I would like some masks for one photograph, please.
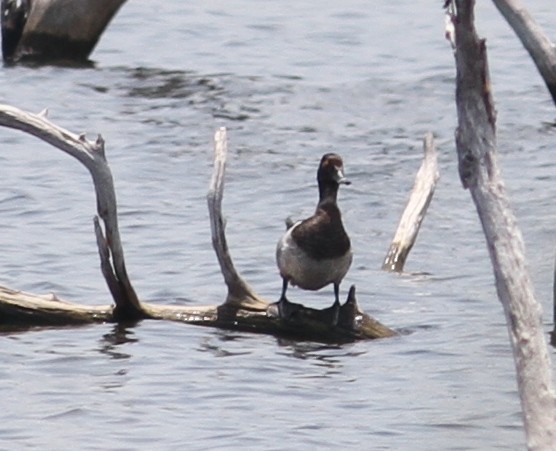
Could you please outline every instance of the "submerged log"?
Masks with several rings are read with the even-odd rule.
[[[414,186],[410,195],[409,200],[403,213],[394,237],[384,260],[382,270],[394,272],[402,272],[407,258],[415,242],[423,220],[432,199],[439,176],[437,160],[437,154],[432,133],[428,132],[425,136],[423,141],[424,153],[424,158],[420,168],[416,176]]]
[[[493,2],[512,28],[533,60],[549,91],[555,104],[556,104],[556,47],[547,36],[539,25],[523,5],[520,0],[493,0]]]
[[[77,62],[86,62],[104,31],[125,0],[2,0],[2,17],[3,59],[8,62],[27,61],[50,62],[54,61]]]
[[[450,18],[455,30],[456,98],[458,125],[456,132],[456,144],[459,163],[459,173],[464,188],[469,189],[481,222],[493,268],[498,296],[504,310],[516,369],[518,387],[521,400],[528,450],[553,450],[556,442],[556,400],[553,391],[551,365],[541,317],[541,307],[534,297],[532,282],[526,265],[523,239],[510,206],[502,178],[497,164],[495,123],[496,117],[491,90],[485,41],[478,38],[474,24],[474,0],[453,0],[449,6]]]
[[[94,221],[102,272],[115,302],[115,306],[82,306],[60,300],[54,296],[39,296],[0,287],[0,326],[10,326],[19,325],[23,328],[31,326],[73,325],[86,323],[135,321],[142,319],[163,319],[199,325],[247,331],[330,342],[343,342],[361,339],[382,338],[398,334],[360,310],[355,297],[355,287],[351,287],[346,303],[342,306],[337,326],[331,326],[330,309],[318,310],[301,306],[294,316],[286,320],[276,317],[270,303],[261,298],[243,279],[235,269],[227,246],[221,209],[227,145],[225,129],[217,130],[215,137],[215,161],[208,199],[213,244],[228,290],[226,301],[222,305],[206,306],[172,306],[150,304],[139,300],[128,278],[118,228],[115,191],[112,176],[104,154],[104,142],[100,137],[95,141],[88,141],[84,135],[76,135],[51,123],[44,114],[34,115],[9,106],[0,105],[0,125],[25,131],[51,144],[76,158],[88,168],[92,176],[97,198],[97,208],[99,216]],[[104,233],[99,218],[103,221]]]

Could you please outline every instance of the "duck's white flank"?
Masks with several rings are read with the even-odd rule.
[[[339,284],[346,274],[351,264],[352,258],[352,252],[350,250],[340,257],[328,259],[318,260],[309,257],[294,241],[292,237],[292,232],[302,221],[298,221],[289,229],[278,243],[276,253],[278,267],[282,277],[288,279],[291,285],[296,285],[305,290],[318,290],[331,283]]]

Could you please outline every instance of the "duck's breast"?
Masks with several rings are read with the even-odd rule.
[[[277,263],[281,276],[288,279],[292,285],[296,285],[303,289],[310,290],[317,290],[331,283],[340,283],[350,267],[352,259],[352,253],[350,249],[343,255],[333,258],[316,259],[309,256],[294,240],[292,236],[292,231],[302,222],[300,221],[292,226],[285,234],[278,243],[277,247],[276,256]]]

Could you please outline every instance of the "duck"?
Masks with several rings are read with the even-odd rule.
[[[282,289],[280,298],[277,304],[279,315],[285,319],[291,311],[291,305],[286,296],[288,285],[296,286],[302,289],[315,291],[333,283],[335,300],[332,309],[335,314],[332,318],[337,318],[340,306],[339,294],[340,284],[350,268],[353,258],[350,239],[344,227],[337,201],[338,190],[341,184],[348,185],[352,183],[344,176],[343,160],[338,154],[328,153],[322,156],[317,173],[319,200],[314,213],[311,217],[295,222],[286,219],[287,230],[278,243],[276,249],[276,261],[282,280]]]

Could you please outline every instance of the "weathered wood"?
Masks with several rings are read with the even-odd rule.
[[[53,295],[40,296],[0,286],[0,329],[7,326],[12,327],[19,326],[26,327],[39,325],[44,326],[89,324],[88,323],[113,321],[113,306],[83,306],[63,301]]]
[[[252,310],[225,303],[219,306],[196,306],[162,305],[142,303],[142,307],[150,319],[174,321],[194,325],[266,334],[284,337],[334,343],[341,343],[368,339],[392,337],[398,335],[395,331],[385,326],[360,310],[355,299],[355,292],[353,286],[346,302],[341,308],[338,325],[334,327],[329,326],[330,312],[303,307],[295,316],[286,322],[269,315],[266,309]],[[14,330],[24,330],[34,326],[67,326],[111,322],[126,322],[130,320],[118,320],[113,314],[113,306],[84,306],[60,300],[54,295],[41,296],[14,290],[0,286],[0,332],[5,329]]]
[[[105,157],[104,142],[100,134],[95,142],[87,140],[84,135],[77,135],[53,124],[46,117],[46,110],[38,116],[7,105],[0,105],[0,126],[8,127],[21,130],[37,137],[56,147],[80,161],[89,171],[92,177],[95,189],[98,215],[102,218],[105,227],[106,239],[103,235],[97,219],[95,223],[103,274],[107,276],[106,271],[110,270],[113,274],[106,279],[116,304],[114,315],[129,319],[146,316],[141,310],[141,305],[128,277],[125,262],[118,225],[116,196],[112,174]],[[117,282],[119,289],[115,290],[113,284]],[[111,256],[112,264],[106,260]],[[101,240],[105,241],[104,245],[100,247]]]
[[[528,448],[532,450],[553,450],[556,442],[556,403],[553,390],[551,368],[547,345],[542,325],[540,304],[534,299],[532,283],[526,265],[523,239],[510,206],[496,158],[495,113],[489,76],[485,41],[478,38],[474,25],[474,0],[455,0],[451,18],[455,28],[456,96],[458,123],[456,138],[460,177],[464,187],[470,190],[485,236],[494,272],[497,292],[503,307],[514,357]]]
[[[556,261],[554,266],[553,287],[553,330],[551,334],[551,344],[552,346],[556,346]]]
[[[493,2],[512,28],[533,60],[547,87],[556,105],[556,47],[543,31],[539,24],[534,19],[524,6],[520,0],[493,0]]]
[[[394,237],[384,260],[382,267],[383,271],[402,272],[408,255],[414,244],[429,205],[430,205],[439,176],[437,160],[437,154],[432,133],[428,132],[423,139],[424,155],[424,159],[417,173],[412,191],[405,209],[402,215]]]
[[[87,60],[110,21],[126,0],[25,0],[20,2],[13,0],[2,0],[2,23],[3,37],[8,39],[3,47],[3,56],[5,61],[65,61],[82,62]]]
[[[226,303],[243,307],[266,308],[267,303],[261,299],[236,271],[229,253],[225,235],[225,222],[222,216],[221,210],[223,194],[225,165],[227,153],[227,136],[225,127],[221,127],[215,134],[214,139],[215,150],[214,161],[214,170],[207,198],[210,220],[212,241],[225,282],[228,289]]]
[[[55,125],[46,119],[45,114],[36,115],[27,113],[10,106],[0,105],[0,125],[18,129],[34,135],[73,156],[88,168],[92,176],[97,196],[97,210],[105,226],[106,239],[97,216],[94,221],[102,272],[117,306],[87,307],[61,301],[52,296],[39,296],[0,287],[0,325],[4,327],[18,325],[24,328],[31,326],[71,325],[109,321],[124,322],[148,318],[178,321],[192,324],[248,331],[329,342],[343,342],[361,339],[382,338],[397,335],[395,331],[383,325],[366,314],[358,307],[355,297],[355,286],[350,291],[347,302],[342,307],[337,327],[331,326],[329,309],[317,310],[301,306],[292,319],[284,320],[274,315],[270,304],[257,295],[236,271],[227,247],[221,208],[222,204],[227,143],[225,129],[218,130],[215,135],[215,156],[214,171],[208,196],[209,210],[213,243],[228,290],[227,300],[221,306],[167,306],[150,304],[139,301],[128,278],[118,229],[116,203],[113,180],[104,153],[104,142],[100,137],[94,142],[86,140],[84,135],[78,136]]]
[[[15,55],[17,47],[20,41],[29,10],[29,0],[23,0],[19,2],[15,0],[1,0],[0,13],[0,20],[2,40],[2,53],[4,61],[12,61]]]

